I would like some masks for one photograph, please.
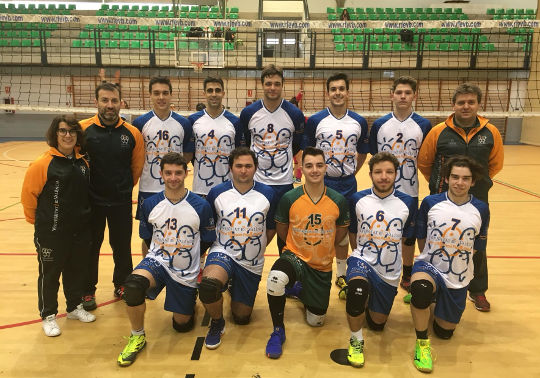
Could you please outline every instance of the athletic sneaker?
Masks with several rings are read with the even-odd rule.
[[[346,284],[345,286],[341,288],[338,294],[339,299],[344,300],[346,300],[348,291],[348,287]]]
[[[205,346],[209,349],[214,349],[218,348],[221,343],[221,337],[225,331],[225,322],[224,318],[216,320],[212,319],[210,324],[209,329],[205,339]]]
[[[146,341],[145,334],[141,335],[130,335],[128,343],[118,357],[117,361],[118,365],[124,367],[129,366],[135,361],[137,354],[146,346]]]
[[[410,304],[412,296],[412,294],[411,293],[407,293],[403,298],[404,303],[409,304]]]
[[[296,281],[292,287],[290,288],[285,287],[285,295],[289,298],[295,299],[299,299],[300,297],[300,293],[302,289],[302,284],[300,281]]]
[[[433,366],[431,350],[430,341],[429,339],[417,339],[416,342],[414,362],[415,367],[420,371],[425,372],[430,372],[433,370]]]
[[[347,358],[352,367],[364,367],[364,356],[363,352],[364,346],[364,340],[358,340],[354,335],[350,339],[350,343],[349,345]]]
[[[271,335],[266,347],[266,356],[270,358],[275,359],[279,358],[282,354],[282,344],[285,342],[286,338],[284,327],[274,327],[274,331]]]
[[[82,302],[84,310],[89,311],[97,309],[96,298],[94,294],[91,295],[87,295],[82,298],[83,300],[83,302]]]
[[[67,318],[70,319],[76,319],[81,321],[82,322],[87,323],[92,322],[96,320],[96,316],[88,312],[84,309],[82,304],[80,304],[72,311],[67,313]]]
[[[472,301],[474,303],[475,307],[478,311],[485,312],[489,312],[490,310],[490,304],[484,294],[474,294],[469,292],[468,295],[468,299]]]
[[[124,291],[124,290],[123,286],[115,286],[114,292],[113,292],[115,297],[118,298],[122,299]]]
[[[56,316],[57,315],[53,314],[48,316],[42,320],[42,325],[45,335],[51,337],[59,336],[61,333],[61,331],[56,321]]]
[[[347,285],[346,278],[345,276],[340,276],[336,278],[335,284],[340,288],[342,288],[346,286]]]
[[[405,277],[403,276],[400,282],[400,287],[407,291],[408,292],[410,292],[411,281],[411,277]]]

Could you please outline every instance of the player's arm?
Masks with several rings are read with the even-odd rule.
[[[341,241],[347,236],[349,224],[345,226],[340,226],[336,227],[336,234],[334,246],[338,246]],[[336,258],[339,259],[346,260],[348,251],[346,249],[344,253],[342,252],[339,255],[338,252],[343,250],[342,249],[336,248]]]
[[[21,199],[26,221],[32,224],[35,224],[35,215],[37,207],[38,199],[47,180],[47,174],[48,168],[51,158],[49,157],[46,159],[41,159],[36,161],[30,165],[25,175],[21,193]]]
[[[367,155],[367,154],[358,153],[357,156],[357,162],[355,174],[360,170],[366,159]]]
[[[278,237],[285,241],[286,239],[287,241],[288,229],[289,223],[282,223],[276,222],[276,230]]]
[[[186,119],[182,125],[184,129],[183,152],[183,156],[187,162],[192,162],[195,147],[195,143],[193,131],[192,123],[190,119]]]
[[[433,128],[427,135],[423,142],[418,155],[417,160],[418,168],[428,182],[429,182],[431,174],[433,164],[435,159],[437,146],[437,140],[440,133]]]
[[[493,147],[490,153],[489,158],[488,165],[489,173],[489,177],[492,178],[503,168],[504,156],[504,152],[502,138],[497,128],[495,127],[489,127],[489,130],[492,132],[494,141]]]
[[[419,249],[420,253],[422,253],[424,249],[426,241],[425,237],[424,239],[417,239]]]
[[[271,229],[267,229],[266,232],[267,241],[267,245],[270,244],[270,243],[274,237],[276,233],[276,231],[275,229],[269,230]]]
[[[352,252],[353,251],[357,248],[357,233],[355,233],[349,232],[349,240]]]

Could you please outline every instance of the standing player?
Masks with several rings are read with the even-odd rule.
[[[395,189],[395,181],[400,164],[397,158],[389,152],[381,152],[374,155],[369,161],[370,175],[373,184],[372,188],[353,194],[350,203],[350,212],[351,216],[350,235],[352,254],[348,260],[347,277],[347,293],[346,312],[351,333],[348,351],[348,362],[355,367],[361,367],[365,364],[363,351],[364,343],[362,331],[365,322],[373,331],[382,331],[389,315],[397,289],[401,272],[401,240],[403,236],[410,237],[414,232],[414,220],[417,208],[417,204],[412,197]]]
[[[303,288],[298,296],[305,305],[307,322],[311,327],[323,326],[328,306],[332,279],[332,262],[336,253],[335,244],[344,238],[349,224],[349,210],[346,198],[324,184],[324,176],[327,168],[323,151],[312,147],[306,147],[302,157],[302,168],[305,179],[305,185],[297,187],[284,195],[279,203],[275,218],[277,231],[286,242],[284,250],[269,272],[267,283],[268,302],[273,324],[273,331],[266,347],[266,355],[270,358],[279,358],[282,353],[282,345],[285,341],[284,315],[286,287],[290,288],[296,281],[300,282]],[[346,256],[337,256],[342,259]]]
[[[360,169],[365,160],[369,147],[368,142],[368,125],[365,119],[356,113],[347,109],[349,94],[349,80],[346,74],[338,73],[328,78],[326,82],[326,94],[330,104],[329,107],[315,114],[308,119],[306,126],[305,135],[308,146],[316,147],[324,151],[327,168],[325,179],[325,185],[337,191],[347,198],[357,192],[357,183],[355,175]],[[337,256],[345,256],[344,260],[336,258],[337,273],[336,278],[336,284],[341,288],[345,286],[346,261],[349,240],[347,234],[336,246]]]
[[[282,98],[282,94],[284,77],[281,69],[272,64],[264,68],[261,74],[261,80],[263,87],[263,99],[257,101],[242,110],[240,117],[240,124],[245,134],[245,142],[256,154],[259,164],[255,176],[255,180],[270,186],[275,190],[277,202],[288,191],[293,189],[293,157],[301,150],[303,138],[305,118],[303,114],[298,108]],[[278,247],[281,252],[285,242],[278,236]]]
[[[485,118],[478,115],[482,94],[480,88],[475,85],[465,83],[458,86],[453,95],[452,99],[454,114],[450,115],[446,121],[435,126],[427,136],[418,156],[418,167],[429,183],[429,187],[431,194],[439,193],[446,190],[447,186],[442,173],[442,168],[448,158],[457,155],[466,155],[476,160],[482,166],[482,175],[471,189],[471,194],[488,204],[488,192],[493,184],[492,179],[503,167],[504,155],[503,142],[498,129]],[[490,311],[490,304],[485,295],[488,288],[488,274],[486,249],[474,253],[474,277],[469,286],[469,299],[473,301],[477,310],[482,311]]]
[[[92,208],[91,226],[92,238],[83,303],[85,310],[97,309],[95,294],[98,277],[99,256],[106,224],[109,229],[109,242],[113,250],[114,267],[113,280],[115,297],[121,297],[123,291],[122,284],[133,269],[131,254],[132,218],[132,192],[141,174],[144,161],[144,142],[141,134],[137,128],[124,121],[119,115],[121,104],[121,92],[119,87],[110,83],[103,83],[95,88],[95,103],[99,112],[94,117],[80,121],[86,140],[86,150],[90,159],[90,197]]]
[[[203,84],[204,95],[206,99],[206,108],[193,114],[188,118],[192,125],[195,144],[195,154],[193,162],[194,169],[193,192],[205,196],[213,187],[230,179],[230,173],[228,159],[230,152],[241,145],[243,134],[240,128],[238,117],[223,108],[222,104],[225,93],[223,79],[216,77],[207,77]]]
[[[430,342],[428,338],[428,327],[430,319],[430,306],[435,298],[433,328],[434,334],[443,339],[450,339],[464,311],[468,286],[473,276],[474,267],[473,256],[476,251],[485,250],[490,213],[488,205],[469,194],[469,190],[480,180],[483,168],[472,159],[466,156],[459,155],[448,159],[444,172],[444,180],[448,187],[448,192],[427,196],[422,202],[417,219],[417,229],[416,234],[421,252],[414,263],[411,284],[411,310],[417,339],[415,351],[414,364],[417,369],[424,372],[432,372],[432,360]]]
[[[400,191],[414,198],[418,207],[419,184],[417,170],[417,158],[420,148],[426,136],[431,129],[431,122],[413,111],[413,103],[417,98],[417,80],[409,76],[402,76],[394,81],[391,89],[390,96],[394,107],[394,111],[374,121],[370,133],[369,141],[370,153],[374,156],[377,152],[386,151],[396,156],[400,163],[396,178],[395,188]],[[403,275],[400,286],[408,291],[410,287],[410,280],[414,255],[415,237],[403,238],[402,244],[403,260]]]
[[[208,349],[216,349],[220,344],[225,328],[225,321],[223,317],[223,302],[222,293],[227,287],[227,282],[231,281],[232,287],[230,287],[232,316],[236,324],[244,325],[249,323],[264,264],[264,255],[267,245],[275,235],[274,210],[275,206],[274,191],[268,186],[253,180],[257,167],[257,159],[254,152],[245,147],[241,147],[232,151],[229,156],[229,161],[232,179],[211,189],[207,198],[212,207],[216,224],[217,240],[210,249],[199,290],[199,296],[211,318],[210,328],[205,339],[205,344]]]
[[[144,316],[146,308],[145,296],[153,300],[166,286],[165,310],[173,312],[172,327],[179,332],[188,332],[193,328],[195,303],[197,294],[197,276],[199,272],[199,256],[215,239],[213,219],[210,207],[205,200],[186,189],[184,183],[187,173],[187,161],[179,154],[171,151],[160,159],[161,173],[164,182],[165,190],[147,199],[142,206],[140,236],[148,245],[149,251],[147,255],[127,278],[124,284],[125,291],[123,297],[127,305],[127,311],[131,326],[131,335],[127,345],[119,355],[117,362],[120,366],[129,366],[134,362],[138,353],[146,344],[144,325]]]
[[[146,156],[140,181],[136,219],[140,219],[140,209],[145,199],[164,189],[164,183],[160,173],[160,160],[167,152],[177,152],[183,155],[187,162],[191,161],[194,148],[191,123],[185,118],[171,110],[172,86],[169,78],[163,77],[154,77],[150,79],[149,86],[150,99],[152,103],[153,110],[136,118],[133,123],[143,134]],[[143,241],[142,245],[143,255],[146,255],[147,247]]]

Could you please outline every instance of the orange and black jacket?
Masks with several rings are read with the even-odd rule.
[[[90,174],[87,162],[77,150],[73,158],[66,157],[55,148],[51,148],[31,164],[26,173],[22,187],[21,200],[26,220],[35,226],[36,231],[50,232],[54,233],[75,232],[88,226],[91,210],[89,196],[89,180]]]
[[[448,189],[444,179],[442,169],[447,159],[455,155],[466,155],[476,160],[483,168],[483,177],[477,181],[470,191],[473,195],[482,200],[487,201],[489,190],[493,184],[491,179],[502,169],[504,157],[503,142],[498,129],[485,118],[477,116],[479,125],[470,130],[467,136],[463,129],[454,125],[452,114],[446,121],[433,127],[424,140],[418,156],[418,168],[428,181],[431,194],[439,193]]]
[[[85,149],[88,154],[90,163],[90,194],[93,204],[104,206],[113,206],[131,203],[133,189],[141,175],[144,161],[144,144],[142,135],[138,129],[120,118],[117,124],[113,127],[103,126],[98,116],[79,121],[85,133]]]

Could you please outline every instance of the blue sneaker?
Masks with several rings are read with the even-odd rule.
[[[206,336],[205,340],[205,344],[206,348],[211,349],[216,349],[221,343],[221,337],[225,331],[225,322],[224,318],[216,320],[212,319],[210,325],[209,330]]]
[[[274,327],[274,331],[271,335],[266,347],[266,354],[268,358],[276,359],[280,357],[282,353],[282,344],[286,341],[285,331],[283,327]]]
[[[300,281],[296,281],[292,287],[290,288],[285,287],[285,295],[289,298],[298,299],[300,298],[300,294],[302,290],[302,284]]]

